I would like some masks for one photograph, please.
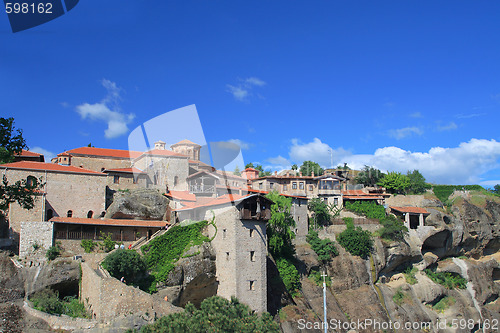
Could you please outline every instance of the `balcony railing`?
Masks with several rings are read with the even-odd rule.
[[[213,185],[190,185],[190,192],[193,193],[215,193],[215,186]]]

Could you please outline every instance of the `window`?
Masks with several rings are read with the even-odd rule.
[[[249,233],[250,235],[250,237],[254,237],[254,229],[250,229]]]
[[[292,189],[297,189],[297,182],[292,182]]]
[[[263,183],[261,183],[263,182],[259,183],[259,189],[262,189],[263,187]]]
[[[273,189],[274,183],[270,183],[269,185],[270,189]]]
[[[313,185],[309,185],[309,191],[313,191]]]
[[[255,251],[250,251],[250,259],[253,263],[255,260]]]
[[[337,206],[338,204],[338,198],[334,198],[334,205]]]
[[[102,211],[100,215],[100,216],[102,219],[105,215],[105,211]]]
[[[90,210],[87,215],[87,218],[92,218],[93,216],[93,211]]]
[[[33,176],[28,176],[26,182],[27,186],[32,187],[37,185],[37,179]]]
[[[119,179],[121,178],[117,175],[114,175],[113,182],[113,183],[118,184],[119,184]]]
[[[133,184],[137,184],[138,182],[138,177],[135,177],[133,174],[132,181],[133,179]]]
[[[255,290],[255,281],[249,281],[249,290]]]
[[[287,184],[284,184],[283,187],[283,191],[287,191]]]
[[[103,166],[101,169],[101,171],[102,173],[105,169]]]
[[[227,235],[227,229],[223,229],[223,239],[225,239]]]
[[[325,197],[324,200],[325,204],[328,204],[328,198]]]
[[[229,260],[230,252],[226,252],[226,260]]]
[[[72,217],[73,212],[71,211],[73,210],[68,210],[67,213],[67,217]]]
[[[299,184],[299,188],[300,190],[304,190],[304,182],[300,182]]]
[[[46,213],[46,221],[49,221],[53,216],[53,211],[52,209],[48,209]]]
[[[174,186],[177,186],[179,182],[179,178],[180,177],[176,176],[174,178]]]

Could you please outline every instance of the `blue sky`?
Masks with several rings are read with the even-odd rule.
[[[104,1],[84,0],[65,15],[39,27],[12,34],[6,13],[0,13],[0,116],[13,116],[32,150],[46,151],[48,155],[91,143],[97,147],[127,149],[129,133],[140,124],[169,111],[195,103],[206,140],[240,142],[245,162],[258,162],[276,171],[308,159],[330,167],[332,151],[334,165],[346,162],[356,168],[370,163],[384,171],[418,169],[431,181],[441,183],[493,185],[500,182],[500,141],[498,128],[500,105],[500,2],[412,1],[308,1],[166,1],[152,0]]]

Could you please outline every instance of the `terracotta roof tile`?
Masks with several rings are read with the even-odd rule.
[[[354,196],[348,195],[343,195],[343,198],[349,200],[349,199],[356,200],[381,200],[384,198],[380,196],[366,195],[352,195]]]
[[[173,147],[171,146],[182,145],[186,144],[193,145],[201,146],[189,140],[185,139],[179,142],[172,145],[170,146]]]
[[[189,191],[172,191],[172,190],[167,193],[164,195],[171,197],[171,198],[183,201],[196,201],[196,195],[189,193]]]
[[[390,206],[391,209],[404,213],[426,214],[430,214],[426,209],[418,207],[400,207]]]
[[[20,161],[18,162],[2,164],[0,166],[2,168],[17,169],[30,170],[49,171],[71,173],[92,174],[101,175],[106,175],[103,173],[85,169],[72,166],[66,166],[53,163],[49,163],[29,161]]]
[[[82,147],[65,151],[72,155],[86,155],[97,156],[110,157],[127,159],[130,158],[135,158],[141,155],[142,152],[126,150],[112,149],[101,148],[89,147]]]
[[[166,221],[139,220],[113,219],[102,219],[86,218],[64,217],[54,217],[49,221],[52,222],[70,224],[100,225],[103,226],[120,226],[143,227],[164,227],[170,224]]]
[[[43,155],[38,153],[37,153],[22,149],[21,153],[19,154],[15,154],[16,156],[29,157],[39,157]]]
[[[177,209],[176,210],[176,211],[193,209],[196,208],[206,207],[218,205],[225,204],[241,199],[247,196],[247,195],[230,194],[226,194],[226,195],[218,197],[203,203],[198,202],[200,201],[187,203],[184,207]]]

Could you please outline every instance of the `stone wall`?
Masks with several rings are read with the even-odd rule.
[[[116,158],[108,157],[86,156],[71,156],[70,165],[99,172],[105,170],[123,168],[129,168],[131,165],[131,160],[128,158]]]
[[[424,200],[425,200],[423,195],[392,195],[384,200],[387,206],[405,207],[409,206],[416,207],[422,207],[423,205]]]
[[[19,233],[21,229],[21,222],[26,221],[44,221],[45,213],[45,194],[37,194],[34,198],[34,207],[29,210],[23,208],[16,202],[10,204],[8,213],[9,225],[13,232],[12,238],[18,241],[19,237]]]
[[[41,248],[46,250],[53,245],[53,222],[44,222],[38,221],[36,222],[21,222],[20,238],[19,247],[19,256],[24,257],[33,252],[34,248],[33,247],[34,244],[38,244]]]
[[[188,158],[186,157],[164,156],[153,156],[146,155],[135,162],[135,167],[147,172],[150,179],[153,183],[149,185],[149,187],[157,188],[161,191],[165,192],[167,185],[168,185],[169,190],[186,191],[188,188],[186,180],[188,176],[189,169]],[[155,178],[156,180],[156,184],[154,184]]]
[[[307,200],[303,199],[293,198],[292,201],[291,213],[293,218],[296,223],[296,227],[294,229],[295,234],[298,236],[304,236],[308,234],[308,217]]]
[[[80,318],[72,318],[67,316],[63,316],[51,315],[47,313],[37,310],[29,306],[28,302],[24,302],[23,309],[29,314],[33,316],[43,320],[53,329],[57,330],[72,331],[76,329],[89,329],[95,327],[97,323],[95,320]]]

